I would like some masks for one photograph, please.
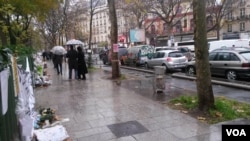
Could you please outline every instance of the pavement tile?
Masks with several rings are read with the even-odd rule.
[[[174,126],[167,128],[165,128],[166,131],[172,134],[173,134],[178,137],[183,139],[195,136],[200,136],[198,135],[206,134],[211,132],[211,130],[210,126],[200,123],[182,123],[182,124],[178,126]]]
[[[126,136],[128,137],[123,137],[110,140],[111,141],[137,141],[131,136]]]
[[[108,141],[112,140],[116,138],[115,135],[114,135],[111,133],[108,132],[106,133],[97,134],[85,137],[78,138],[77,141]]]
[[[176,119],[170,119],[172,120],[168,120],[161,122],[157,122],[152,124],[148,124],[144,125],[145,127],[151,131],[155,131],[156,130],[168,128],[173,127],[179,126],[187,122],[182,120]]]
[[[90,124],[88,123],[90,122],[73,123],[75,124],[70,123],[69,125],[66,121],[66,124],[63,124],[66,128],[69,133],[79,132],[80,131],[92,128]]]
[[[91,126],[92,127],[99,127],[108,125],[118,123],[120,123],[120,120],[115,117],[108,117],[110,118],[106,118],[94,120],[89,121],[89,123]]]
[[[202,135],[192,137],[179,140],[180,141],[221,141],[222,139],[221,132],[213,132],[211,133],[210,133]]]
[[[74,119],[77,123],[87,121],[95,120],[99,119],[103,119],[104,117],[100,114],[87,114],[81,113],[83,114],[80,114],[74,117]]]
[[[156,131],[148,132],[140,134],[133,135],[133,136],[136,140],[137,141],[179,141],[179,138],[170,133],[167,132],[163,130],[154,130]]]
[[[76,132],[72,133],[72,136],[75,138],[80,138],[90,136],[101,134],[106,133],[111,133],[109,129],[105,126],[103,127],[92,128],[84,130],[83,130]]]

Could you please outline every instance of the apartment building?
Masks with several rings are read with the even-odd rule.
[[[234,8],[225,18],[224,25],[222,29],[221,30],[221,39],[250,39],[250,1],[248,0],[239,0],[237,4],[236,2],[233,6]]]
[[[92,22],[92,42],[94,46],[95,47],[105,45],[103,44],[110,46],[110,34],[111,26],[109,18],[109,11],[107,3],[104,4],[95,8],[93,17]],[[117,16],[118,32],[118,41],[121,40],[119,41],[127,42],[127,38],[126,34],[127,32],[126,21],[126,17],[123,13],[122,9],[117,9],[116,12]],[[86,16],[88,17],[87,20],[83,21],[83,31],[84,35],[89,36],[90,31],[90,15]]]

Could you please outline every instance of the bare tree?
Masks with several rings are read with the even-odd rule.
[[[199,110],[206,112],[211,108],[214,107],[214,97],[212,88],[210,68],[208,58],[208,50],[206,26],[206,17],[205,4],[205,0],[193,0],[193,12],[195,27],[194,34],[195,46],[196,66],[196,83],[197,87],[198,103]]]
[[[136,25],[137,28],[143,28],[143,22],[144,22],[146,17],[147,17],[148,10],[151,8],[152,4],[151,5],[151,0],[129,0],[131,1],[123,0],[118,1],[120,2],[115,2],[118,3],[117,6],[117,7],[122,9],[124,13],[124,15],[128,17],[130,19],[127,19],[132,21],[130,22],[135,22],[130,24],[131,25]]]
[[[227,22],[224,22],[224,18],[225,20],[230,14],[231,16],[233,12],[236,8],[240,2],[239,0],[224,0],[220,1],[216,0],[207,0],[206,3],[206,7],[207,17],[205,20],[207,23],[207,32],[209,32],[215,30],[216,30],[217,38],[219,41],[220,37],[220,30],[224,25]]]
[[[96,10],[101,3],[102,5],[102,0],[90,0],[89,3],[90,4],[89,7],[89,19],[90,17],[89,23],[90,21],[89,26],[90,27],[89,32],[88,47],[91,51],[92,41],[92,28],[93,18],[96,13]],[[91,61],[92,62],[91,52],[90,54],[89,52],[88,63],[88,67],[91,67],[92,65]]]
[[[111,24],[111,42],[112,58],[112,77],[113,79],[121,77],[120,76],[119,63],[118,56],[118,52],[114,52],[114,48],[113,44],[117,44],[118,38],[118,33],[117,29],[118,31],[117,18],[116,14],[115,1],[113,0],[108,0],[109,14],[109,16]]]
[[[62,13],[62,9],[59,7],[58,9],[54,9],[49,12],[45,21],[41,22],[37,22],[35,26],[39,28],[41,34],[47,43],[49,47],[50,48],[58,44],[57,41],[58,33],[59,33],[61,29],[63,24],[63,20],[62,17],[63,17]]]
[[[155,15],[161,19],[166,25],[167,31],[169,36],[170,35],[172,34],[171,30],[172,32],[173,27],[177,25],[181,19],[183,19],[189,11],[191,6],[192,0],[183,0],[185,1],[177,0],[152,0],[152,7],[149,12]],[[186,5],[185,7],[183,7],[180,5],[184,3],[188,3],[190,5]],[[182,30],[181,28],[180,26],[180,30]]]

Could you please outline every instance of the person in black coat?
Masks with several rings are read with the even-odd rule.
[[[76,50],[75,50],[73,45],[70,45],[70,50],[67,52],[66,57],[68,61],[69,75],[69,79],[72,79],[72,71],[74,68],[75,74],[75,79],[77,79],[77,56],[78,54]]]
[[[54,59],[55,66],[57,70],[58,75],[61,74],[62,76],[62,67],[63,55],[56,55],[55,53],[54,57],[55,61]]]
[[[88,73],[87,67],[86,64],[84,52],[83,52],[81,47],[77,47],[78,55],[77,54],[78,69],[78,80],[83,79],[81,80],[86,80],[86,78],[85,74]]]

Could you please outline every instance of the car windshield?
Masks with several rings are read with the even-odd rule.
[[[185,47],[177,49],[180,50],[182,52],[189,52],[189,49]]]
[[[171,52],[170,54],[169,52],[169,57],[175,57],[173,58],[178,57],[182,57],[184,55],[180,52]]]
[[[250,52],[241,52],[240,55],[242,55],[246,60],[250,61]]]

